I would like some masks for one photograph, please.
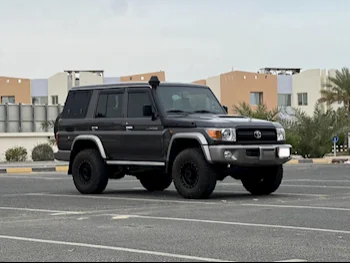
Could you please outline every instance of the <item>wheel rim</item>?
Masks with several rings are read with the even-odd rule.
[[[79,169],[79,176],[80,182],[85,185],[86,185],[90,183],[92,179],[92,170],[90,164],[86,162],[84,162],[80,164]]]
[[[190,162],[186,162],[181,168],[180,173],[181,178],[181,182],[185,188],[191,189],[194,188],[197,184],[199,180],[199,173],[197,167],[194,163]]]

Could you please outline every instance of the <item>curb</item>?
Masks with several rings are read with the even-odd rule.
[[[289,165],[306,164],[343,164],[349,161],[349,159],[341,159],[339,158],[335,159],[331,159],[327,158],[329,159],[296,159],[292,160],[287,163]]]
[[[15,167],[12,168],[0,169],[0,174],[18,174],[35,173],[54,172],[68,172],[68,166],[56,166],[52,167],[19,167],[15,168]]]

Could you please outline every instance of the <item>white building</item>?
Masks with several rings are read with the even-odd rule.
[[[336,70],[312,69],[301,72],[301,73],[293,75],[292,103],[292,108],[298,108],[306,112],[309,116],[313,116],[315,106],[318,101],[321,97],[321,91],[324,87],[327,82],[329,76],[335,76]],[[336,109],[342,106],[336,103],[332,105],[332,108]]]
[[[59,104],[63,105],[65,103],[68,92],[73,87],[89,85],[96,85],[104,83],[104,71],[97,71],[91,70],[87,71],[73,70],[66,70],[66,71],[58,73],[48,79],[48,101],[49,105],[55,105]]]

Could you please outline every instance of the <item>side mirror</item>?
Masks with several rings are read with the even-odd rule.
[[[147,105],[143,106],[143,116],[145,117],[149,117],[153,116],[153,109],[151,105]]]
[[[228,112],[228,107],[227,106],[223,106],[223,107],[226,112],[227,114]]]

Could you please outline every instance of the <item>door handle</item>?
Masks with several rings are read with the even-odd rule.
[[[91,127],[92,131],[96,131],[100,128],[97,126],[93,126]]]
[[[133,126],[126,126],[126,130],[131,131],[129,130],[133,130]]]

